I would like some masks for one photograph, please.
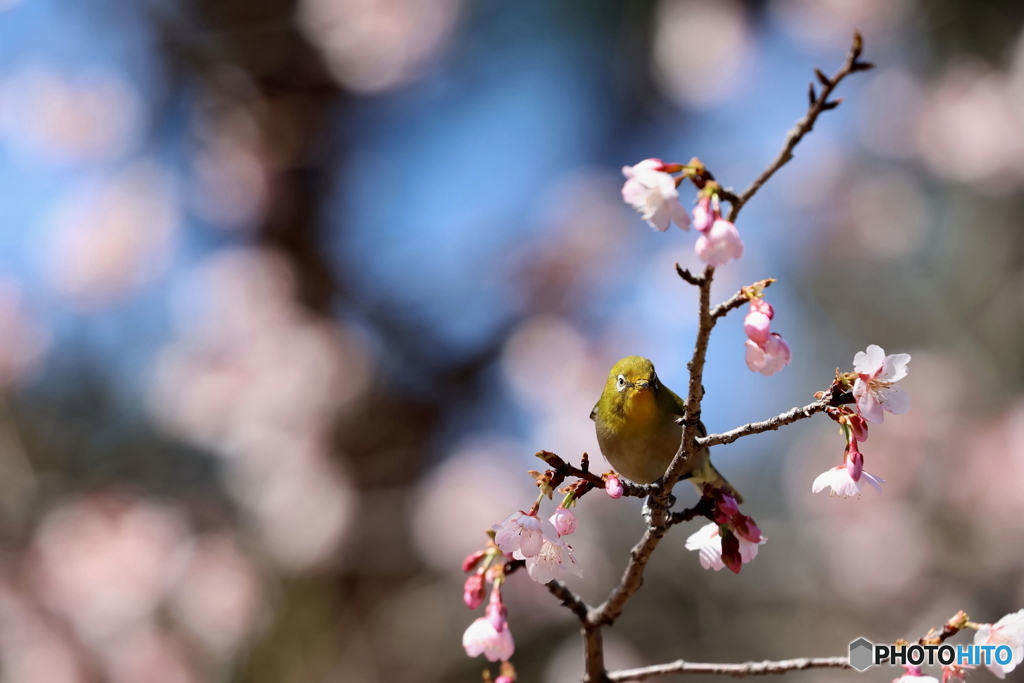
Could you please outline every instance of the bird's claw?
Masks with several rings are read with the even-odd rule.
[[[657,505],[653,496],[648,496],[645,500],[641,512],[644,520],[648,526],[654,526],[653,521],[653,507]],[[670,493],[664,510],[669,510],[676,504],[677,500],[675,496]]]

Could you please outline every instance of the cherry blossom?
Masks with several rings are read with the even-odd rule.
[[[852,497],[860,495],[865,483],[870,484],[878,493],[882,493],[881,484],[887,483],[883,479],[863,470],[863,456],[857,449],[857,443],[855,439],[851,443],[844,464],[828,470],[817,477],[812,485],[812,492],[816,493],[828,487],[832,489],[830,496]]]
[[[745,355],[746,364],[751,371],[758,372],[766,376],[771,376],[790,363],[792,355],[791,349],[786,341],[778,333],[771,333],[765,343],[761,345],[750,339],[745,343],[746,350]]]
[[[948,683],[958,681],[962,682],[966,681],[967,669],[971,669],[975,667],[968,665],[949,664],[949,665],[942,665],[942,683]]]
[[[1011,648],[1013,656],[1009,664],[999,665],[993,656],[990,663],[986,665],[989,670],[1000,679],[1004,678],[1006,673],[1012,672],[1024,659],[1024,609],[1017,612],[1006,615],[994,624],[979,624],[974,640],[974,645],[1006,645]]]
[[[720,526],[712,521],[703,527],[688,538],[685,545],[686,549],[698,551],[701,564],[704,569],[713,569],[717,571],[727,566],[723,559],[723,542]],[[767,538],[761,536],[759,542],[754,543],[741,536],[737,536],[728,531],[727,541],[731,546],[735,540],[735,553],[739,554],[740,564],[728,567],[733,571],[738,573],[740,566],[753,560],[757,556],[758,546],[766,542]]]
[[[865,352],[857,352],[854,361],[854,370],[858,375],[854,385],[853,392],[859,414],[870,423],[882,423],[884,419],[884,411],[899,415],[907,412],[910,408],[910,400],[908,394],[892,384],[907,375],[907,365],[912,358],[907,354],[885,355],[884,350],[876,345],[870,345]]]
[[[574,514],[567,508],[559,507],[550,518],[551,522],[560,536],[565,536],[570,535],[575,532],[578,527],[578,521]]]
[[[904,675],[894,680],[893,683],[939,683],[937,679],[933,677],[923,675],[920,666],[914,665],[903,665],[906,671]]]
[[[717,219],[708,230],[699,237],[695,245],[695,252],[704,262],[714,267],[723,265],[731,260],[738,260],[744,254],[744,245],[734,224],[724,219]]]
[[[664,232],[672,222],[687,231],[689,227],[689,215],[680,202],[675,180],[666,170],[667,166],[660,159],[647,159],[635,165],[623,167],[622,172],[627,179],[622,188],[622,199],[640,213],[642,218],[654,229]]]
[[[525,559],[528,573],[531,579],[541,584],[546,584],[555,579],[563,578],[567,573],[582,578],[582,570],[575,558],[571,547],[563,541],[553,542],[545,539],[541,551],[534,557],[524,557],[520,550],[512,554],[515,559]]]
[[[535,514],[518,511],[510,515],[502,524],[491,527],[495,532],[495,542],[504,553],[512,553],[518,551],[526,558],[536,556],[541,550],[542,545],[545,540],[558,541],[558,534],[553,524],[546,517],[539,517]]]
[[[487,617],[479,617],[464,632],[462,643],[467,655],[471,657],[476,657],[482,654],[491,662],[508,660],[514,652],[514,642],[510,629],[506,626],[498,631]]]

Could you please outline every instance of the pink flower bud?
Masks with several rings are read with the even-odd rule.
[[[851,444],[846,459],[846,469],[851,479],[855,482],[859,482],[862,476],[864,463],[863,456],[857,448],[856,440],[854,439]]]
[[[750,302],[750,311],[763,313],[765,315],[771,320],[774,316],[774,311],[772,306],[768,302],[763,299],[752,299]]]
[[[791,360],[791,349],[787,342],[777,333],[772,333],[765,345],[765,350],[768,355],[781,361],[783,365],[787,365]]]
[[[714,267],[723,265],[731,260],[739,259],[743,255],[744,245],[734,224],[726,220],[718,218],[707,231],[699,237],[695,245],[695,252],[704,262]]]
[[[471,610],[475,610],[483,603],[485,595],[485,582],[483,574],[474,574],[467,577],[464,586],[464,602]]]
[[[559,535],[564,536],[574,533],[578,526],[578,521],[572,512],[566,508],[559,507],[551,517],[550,520],[555,527]]]
[[[702,233],[706,232],[713,224],[716,217],[712,207],[711,197],[705,196],[700,198],[697,204],[692,211],[693,221],[693,226]]]
[[[739,573],[743,563],[739,548],[739,539],[729,530],[722,539],[722,561],[729,569],[735,573]]]
[[[607,475],[605,478],[605,490],[608,496],[614,499],[618,499],[622,497],[624,489],[619,478],[613,475]]]
[[[510,676],[502,675],[497,677],[494,681],[494,683],[514,683],[514,681]]]
[[[736,514],[732,520],[732,524],[735,531],[739,536],[751,543],[757,544],[761,542],[762,538],[761,531],[752,518],[741,514]]]
[[[500,632],[507,627],[507,611],[501,599],[500,592],[496,584],[491,593],[491,597],[485,610],[485,618],[489,621],[496,631]]]
[[[865,419],[858,415],[851,415],[853,416],[848,416],[849,422],[855,439],[860,442],[865,442],[868,438],[868,424]]]
[[[472,571],[486,555],[486,551],[481,550],[467,556],[464,560],[462,566],[462,571],[467,572]]]
[[[733,515],[737,514],[739,510],[737,502],[735,498],[729,494],[720,490],[715,490],[716,508],[726,515],[731,517]]]
[[[765,345],[770,336],[770,317],[759,311],[752,311],[746,315],[743,323],[744,331],[750,340],[760,345]]]

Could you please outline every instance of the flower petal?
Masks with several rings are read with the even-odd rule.
[[[882,371],[877,378],[893,382],[900,380],[907,375],[907,365],[911,359],[910,354],[896,354],[887,356],[884,360]]]
[[[859,352],[855,355],[854,362],[854,371],[861,374],[872,376],[882,368],[885,358],[884,350],[878,346],[873,344],[868,346],[866,352]]]
[[[884,393],[885,402],[882,405],[884,409],[895,415],[901,415],[906,413],[910,410],[911,404],[909,394],[897,386],[887,387]]]

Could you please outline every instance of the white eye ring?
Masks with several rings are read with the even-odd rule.
[[[658,378],[655,373],[654,375],[653,372],[651,378],[650,382],[650,386],[653,388],[657,388],[658,386]]]
[[[617,390],[620,392],[625,389],[627,385],[626,378],[620,374],[617,379]]]

